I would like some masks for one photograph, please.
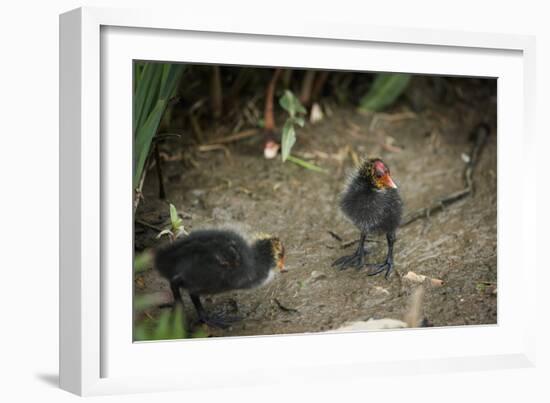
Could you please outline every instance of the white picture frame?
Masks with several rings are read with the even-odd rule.
[[[526,162],[533,151],[534,39],[530,36],[382,27],[359,26],[342,22],[291,19],[284,26],[274,21],[251,20],[245,24],[203,15],[175,15],[167,11],[80,8],[60,16],[60,386],[79,395],[146,392],[166,390],[318,380],[335,381],[360,376],[525,367],[534,366],[534,329],[530,315],[535,312],[536,284],[527,280],[536,275],[534,243],[526,234],[536,234],[535,200],[522,198],[510,183],[533,189],[536,177],[521,178],[509,163],[512,155]],[[131,166],[131,63],[132,59],[259,65],[270,65],[498,77],[498,288],[499,292],[498,325],[379,332],[253,337],[146,343],[132,343],[131,330]],[[204,357],[217,357],[217,366],[204,364]],[[187,364],[178,364],[184,356]]]

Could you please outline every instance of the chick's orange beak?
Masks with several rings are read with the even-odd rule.
[[[397,186],[394,182],[389,174],[387,174],[382,177],[382,182],[386,187],[391,188],[397,188]]]
[[[287,269],[285,268],[284,259],[285,258],[281,258],[277,263],[277,267],[281,273],[287,272]]]

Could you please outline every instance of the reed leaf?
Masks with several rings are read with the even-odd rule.
[[[370,90],[360,101],[360,109],[366,111],[380,111],[394,103],[400,95],[404,92],[408,85],[411,77],[409,74],[393,73],[379,73],[376,77]]]
[[[154,63],[146,62],[141,68],[141,62],[134,70],[135,78],[134,101],[134,114],[133,118],[135,143],[134,150],[134,160],[135,168],[133,182],[136,187],[142,174],[146,160],[150,150],[152,140],[157,131],[169,101],[175,94],[179,80],[185,66],[180,64]]]

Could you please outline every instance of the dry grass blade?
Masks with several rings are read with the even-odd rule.
[[[237,141],[251,137],[256,136],[260,132],[256,129],[250,129],[237,133],[235,133],[226,137],[221,138],[211,142],[204,144],[204,146],[212,145],[225,144]]]
[[[422,318],[422,304],[424,296],[424,287],[420,286],[414,290],[410,300],[410,306],[408,311],[405,315],[404,319],[410,329],[411,328],[418,327],[421,322]]]

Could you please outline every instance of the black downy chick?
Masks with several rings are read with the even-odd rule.
[[[254,288],[265,284],[274,278],[276,267],[282,272],[286,271],[284,265],[285,251],[282,243],[278,238],[264,234],[258,235],[254,241],[250,244],[240,235],[230,230],[198,230],[158,250],[155,256],[155,267],[170,283],[175,303],[183,303],[180,292],[181,287],[188,292],[196,310],[200,321],[209,325],[223,328],[229,325],[221,318],[209,316],[204,309],[200,299],[200,295],[211,294],[216,294],[227,291]]]
[[[365,256],[367,252],[364,246],[368,234],[386,234],[388,250],[385,262],[370,267],[368,275],[375,275],[385,271],[386,280],[393,269],[393,248],[396,238],[396,230],[400,223],[402,214],[402,202],[396,186],[391,177],[389,168],[380,158],[364,160],[351,177],[342,195],[340,202],[340,207],[345,216],[353,222],[359,229],[361,233],[358,248],[352,256],[344,256],[336,260],[333,264],[341,270],[351,267],[359,269],[365,265]]]

